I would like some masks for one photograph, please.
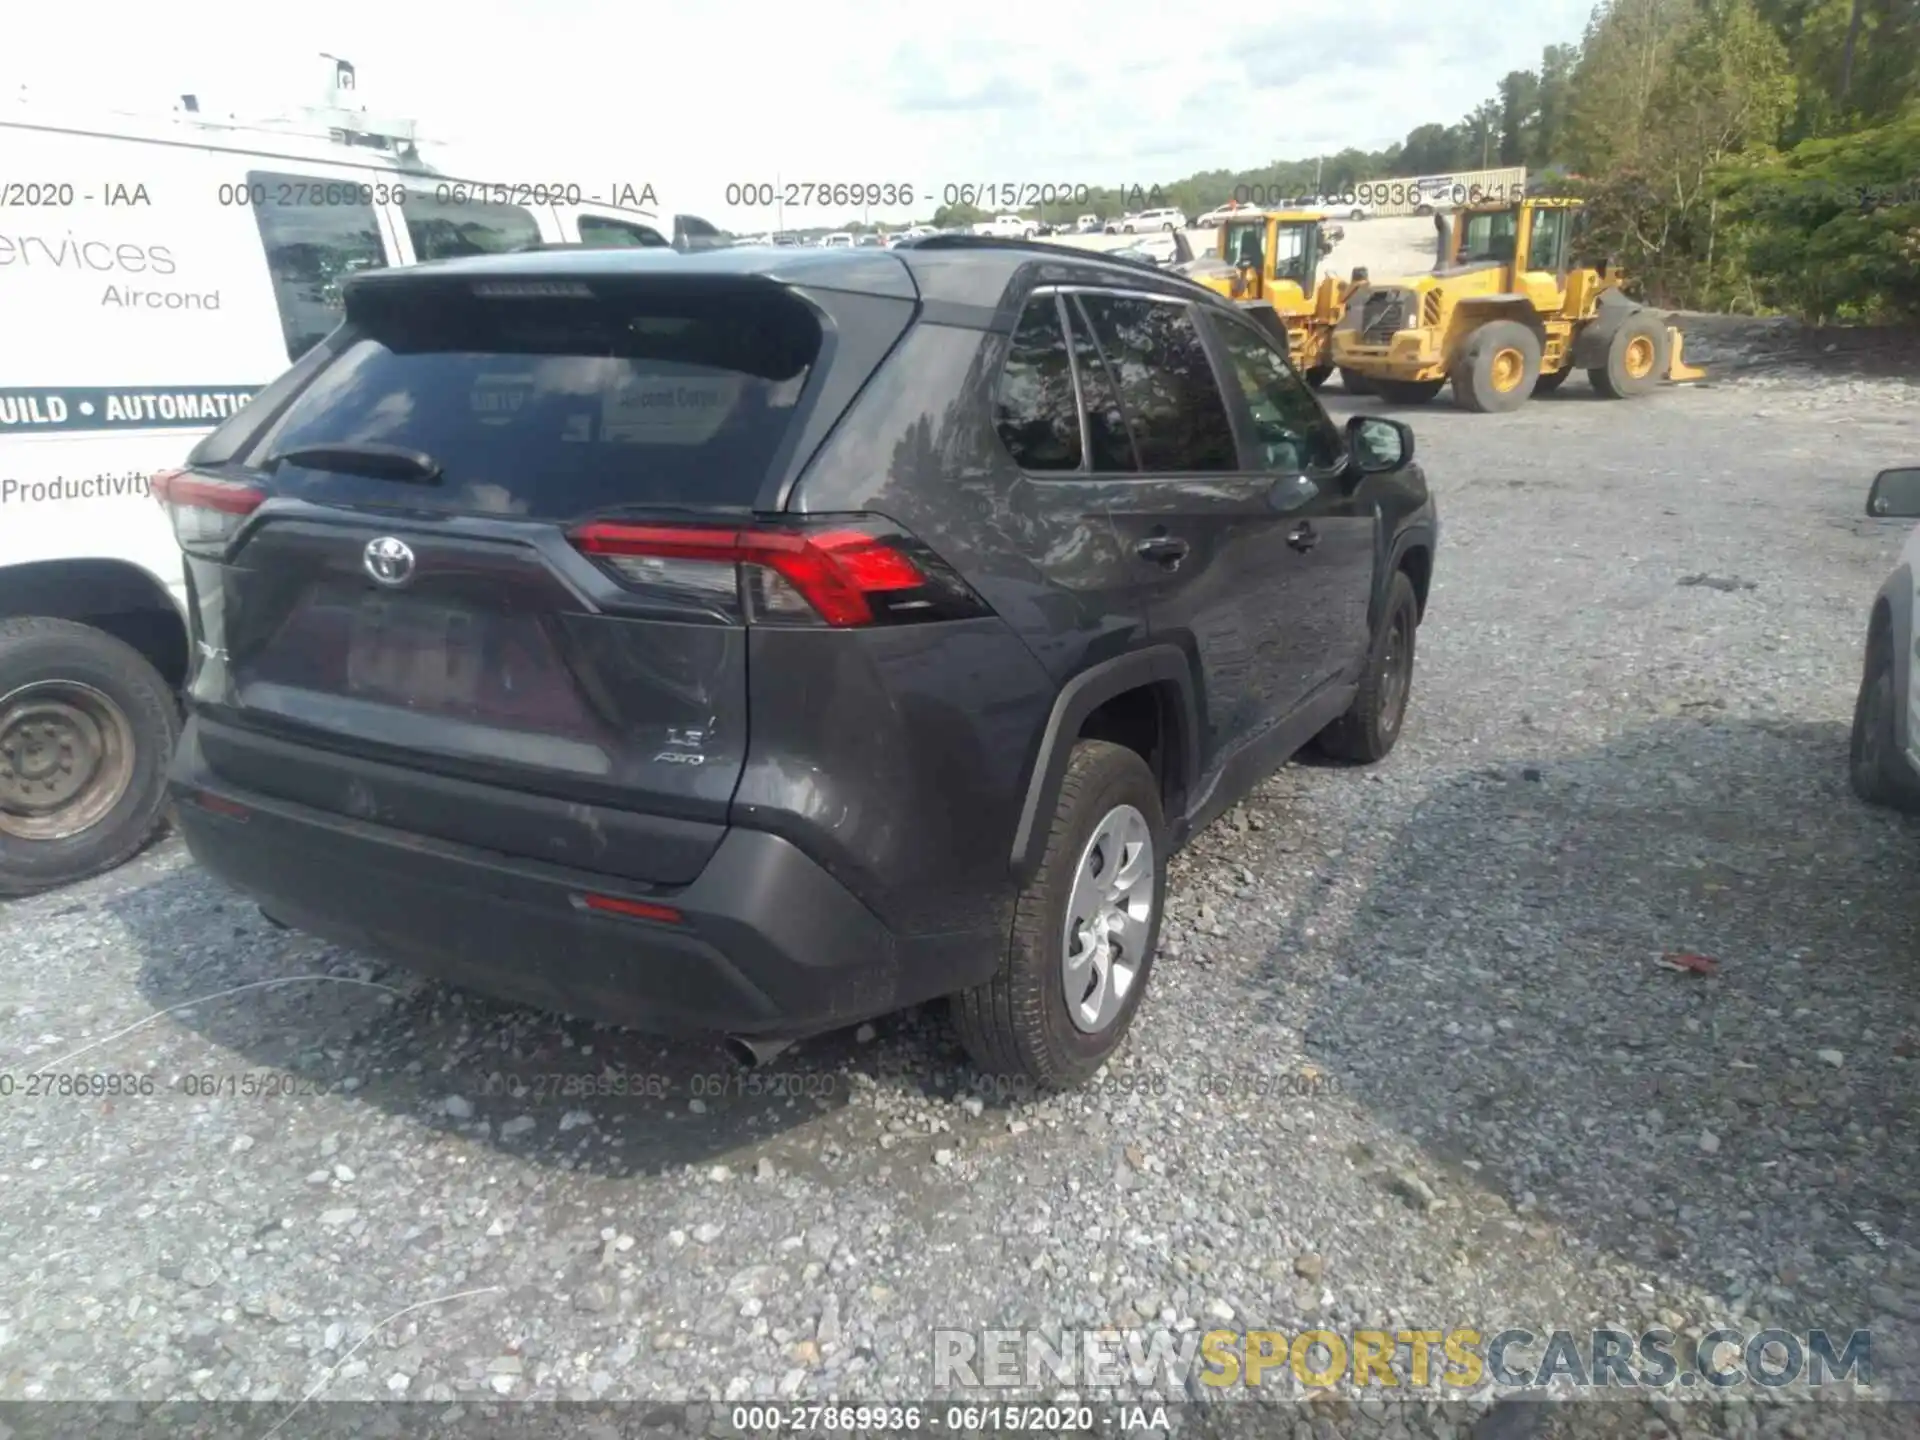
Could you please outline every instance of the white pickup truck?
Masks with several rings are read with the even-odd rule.
[[[1033,238],[1037,232],[1039,223],[1014,214],[996,216],[993,220],[979,223],[973,227],[976,235],[1006,238]]]

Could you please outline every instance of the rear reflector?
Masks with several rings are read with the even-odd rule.
[[[603,560],[626,579],[638,581],[650,578],[646,567],[622,564],[628,561],[686,561],[758,566],[776,573],[798,592],[827,625],[843,629],[875,623],[874,597],[927,589],[930,577],[904,550],[883,538],[854,529],[804,530],[715,528],[595,522],[575,530],[569,538],[583,553]]]
[[[209,812],[244,823],[250,819],[251,811],[245,806],[233,801],[202,791],[195,791],[185,797]]]
[[[150,493],[169,513],[178,543],[189,552],[216,553],[224,547],[246,518],[267,499],[263,489],[237,482],[215,479],[186,470],[175,469],[156,473],[150,480]]]
[[[605,913],[674,924],[684,923],[681,911],[668,906],[610,896],[589,893],[572,897],[576,907]]]

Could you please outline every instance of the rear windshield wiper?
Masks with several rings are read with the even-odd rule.
[[[269,468],[292,464],[307,468],[331,470],[408,483],[435,484],[442,478],[443,468],[439,462],[425,452],[374,443],[343,442],[298,446],[271,456],[266,463]]]

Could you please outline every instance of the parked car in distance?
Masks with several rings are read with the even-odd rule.
[[[998,215],[993,220],[977,223],[973,232],[978,235],[1003,238],[1031,238],[1037,233],[1038,223],[1015,214]]]
[[[1094,215],[1083,215],[1077,218],[1074,228],[1077,234],[1091,234],[1100,233],[1102,229],[1102,223],[1099,217]]]
[[[854,244],[854,236],[849,232],[834,232],[823,236],[819,242],[819,246],[823,248],[852,248]]]
[[[347,284],[341,326],[155,485],[190,570],[199,651],[169,785],[191,853],[275,921],[515,1001],[649,1030],[726,1034],[743,1058],[764,1059],[794,1040],[944,996],[965,1047],[982,1070],[1048,1088],[1084,1081],[1122,1044],[1151,978],[1171,855],[1304,745],[1361,764],[1392,751],[1406,716],[1439,522],[1406,425],[1373,415],[1332,422],[1268,325],[1199,284],[1088,254],[931,236],[879,257],[766,249],[531,251],[369,273]],[[950,419],[933,463],[923,442],[930,407]],[[1088,356],[1119,386],[1097,397]]]
[[[1139,212],[1127,212],[1121,216],[1106,222],[1103,228],[1105,234],[1133,233],[1133,225],[1138,218]]]
[[[856,248],[884,248],[886,243],[885,238],[879,234],[867,233],[856,237],[854,243]]]
[[[1920,525],[1908,534],[1895,567],[1871,606],[1861,683],[1856,698],[1850,746],[1850,778],[1855,793],[1867,802],[1911,813],[1920,813],[1920,727],[1915,724],[1916,707],[1920,707],[1920,665],[1915,665],[1915,602],[1920,593]],[[1869,492],[1865,513],[1880,519],[1920,520],[1920,466],[1884,470],[1875,477]]]
[[[1145,210],[1128,219],[1123,226],[1123,233],[1132,233],[1165,230],[1177,230],[1189,228],[1187,218],[1179,209],[1167,207]]]
[[[1193,228],[1199,229],[1216,228],[1238,215],[1259,208],[1251,205],[1230,201],[1197,217]]]

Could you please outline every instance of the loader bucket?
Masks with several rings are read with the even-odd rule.
[[[1670,361],[1666,378],[1671,382],[1682,383],[1701,380],[1706,377],[1706,372],[1701,368],[1685,364],[1683,360],[1684,337],[1676,327],[1668,326],[1667,331],[1670,353]]]

